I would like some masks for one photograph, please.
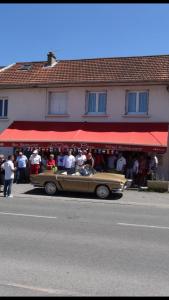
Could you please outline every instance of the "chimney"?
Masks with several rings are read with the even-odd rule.
[[[53,52],[49,52],[47,55],[47,65],[50,66],[52,66],[55,62],[56,64],[56,58]]]

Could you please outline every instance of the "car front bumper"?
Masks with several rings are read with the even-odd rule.
[[[114,189],[111,191],[113,195],[114,194],[119,194],[123,193],[124,188],[117,188],[119,189]]]

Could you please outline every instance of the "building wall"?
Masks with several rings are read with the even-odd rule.
[[[90,87],[86,88],[82,87],[74,88],[55,88],[49,89],[44,88],[20,89],[12,89],[0,90],[0,97],[7,97],[9,101],[8,108],[8,119],[0,119],[0,131],[1,131],[8,127],[14,120],[43,121],[63,121],[67,122],[74,121],[107,122],[169,122],[169,93],[166,88],[166,86],[158,85],[151,86],[135,86],[131,87],[127,86],[114,86],[106,88],[99,87],[97,88]],[[149,89],[149,115],[145,117],[133,116],[125,116],[125,100],[126,90],[145,90]],[[107,90],[107,117],[95,116],[85,116],[85,94],[86,90],[91,91],[103,91]],[[68,116],[63,116],[51,117],[47,116],[47,96],[49,91],[66,91],[68,94]],[[162,171],[160,177],[164,176],[166,180],[169,179],[169,140],[168,142],[168,149],[166,154],[162,158],[162,163],[161,167]]]
[[[169,94],[165,86],[154,86],[146,87],[149,91],[149,115],[145,117],[138,117],[140,116],[133,117],[125,115],[125,98],[126,90],[145,90],[144,86],[130,87],[127,86],[123,87],[108,87],[107,89],[99,87],[100,88],[74,88],[52,89],[39,88],[29,89],[18,89],[0,90],[0,97],[5,96],[9,98],[8,116],[8,120],[0,120],[0,131],[9,126],[9,124],[15,120],[36,120],[43,121],[41,120],[54,121],[89,121],[94,122],[98,121],[105,122],[169,122]],[[93,91],[99,91],[107,90],[107,117],[95,116],[85,116],[85,94],[86,90]],[[54,117],[47,117],[47,97],[48,91],[68,91],[68,112],[69,116],[64,117],[60,116]]]
[[[82,88],[58,89],[58,91],[68,91],[68,107],[69,117],[63,118],[61,120],[64,121],[82,121],[86,120],[94,122],[98,121],[105,122],[169,122],[169,94],[165,86],[152,86],[148,87],[140,86],[134,87],[122,86],[120,87],[108,87],[106,90],[105,87],[93,88],[94,87]],[[126,90],[144,90],[149,89],[149,115],[145,117],[141,117],[137,116],[136,117],[130,116],[125,116],[125,100]],[[85,94],[86,90],[91,91],[102,91],[107,90],[107,117],[95,116],[85,116]],[[54,118],[59,121],[61,117]],[[57,89],[50,89],[50,91],[55,90]]]
[[[46,100],[45,95],[45,90],[39,89],[18,89],[14,90],[11,89],[7,90],[0,90],[0,97],[4,97],[3,96],[8,98],[8,119],[6,120],[1,120],[0,118],[0,128],[3,129],[9,126],[9,124],[13,122],[15,120],[42,120],[44,119],[45,111],[45,102]]]

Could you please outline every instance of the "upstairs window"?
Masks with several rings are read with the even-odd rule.
[[[48,109],[48,115],[62,115],[67,114],[67,93],[63,92],[49,92]]]
[[[8,99],[4,98],[1,98],[0,96],[0,118],[7,118],[8,114]]]
[[[107,93],[105,92],[87,92],[86,95],[86,114],[106,114],[107,98]]]
[[[137,92],[132,91],[128,92],[127,91],[126,102],[126,114],[132,115],[133,114],[140,114],[144,115],[148,114],[148,95],[149,97],[148,91],[141,91]]]

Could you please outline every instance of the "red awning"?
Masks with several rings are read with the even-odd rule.
[[[0,146],[11,146],[15,147],[30,146],[41,146],[45,147],[48,146],[55,147],[65,144],[71,147],[79,146],[77,147],[85,146],[98,148],[111,149],[132,150],[139,151],[150,151],[165,152],[167,147],[168,131],[168,123],[108,123],[76,122],[43,122],[39,121],[35,122],[31,121],[15,121],[6,129],[0,134]]]

